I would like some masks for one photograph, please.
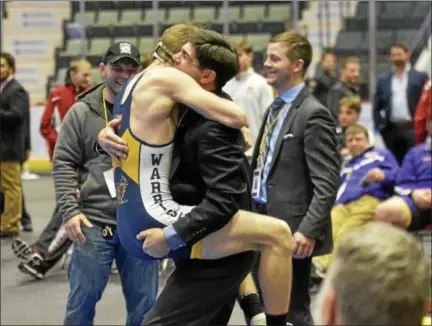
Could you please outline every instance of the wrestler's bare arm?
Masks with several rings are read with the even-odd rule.
[[[160,86],[159,90],[167,96],[168,96],[176,102],[182,103],[195,110],[200,114],[208,118],[219,122],[229,127],[239,129],[248,125],[246,115],[243,109],[238,105],[231,101],[222,98],[212,93],[205,90],[192,78],[186,74],[174,68],[167,67],[159,69],[153,71],[152,77],[152,81]]]

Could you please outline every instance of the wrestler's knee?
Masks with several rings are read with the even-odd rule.
[[[291,229],[285,221],[278,219],[273,219],[271,227],[267,229],[269,233],[268,233],[271,238],[273,246],[278,248],[285,253],[289,252],[290,254],[293,249],[293,241]]]
[[[397,209],[396,211],[394,207],[395,206],[390,203],[385,201],[385,202],[380,203],[376,208],[374,216],[374,220],[381,222],[387,223],[391,223],[392,221],[392,216],[394,217],[395,214],[398,214]]]

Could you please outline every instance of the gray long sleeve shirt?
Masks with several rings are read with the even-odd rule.
[[[76,103],[72,106],[64,118],[55,149],[53,160],[53,176],[57,203],[64,222],[81,213],[90,220],[103,223],[116,224],[116,200],[111,197],[104,178],[103,173],[112,168],[110,157],[97,154],[94,149],[98,134],[105,126],[105,114],[102,99],[103,83],[78,96]],[[112,119],[112,106],[108,105],[107,114],[108,121]],[[76,198],[76,190],[77,186],[81,190],[80,202]]]

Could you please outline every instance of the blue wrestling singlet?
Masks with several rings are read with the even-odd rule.
[[[173,143],[162,145],[152,145],[138,139],[130,129],[130,117],[132,93],[141,76],[133,79],[126,84],[118,94],[114,108],[114,115],[122,115],[121,125],[117,134],[128,143],[128,158],[121,160],[121,167],[115,167],[114,176],[118,204],[117,211],[117,228],[120,241],[130,255],[143,259],[156,259],[145,254],[142,248],[144,241],[136,239],[137,234],[147,229],[154,228],[162,228],[172,223],[192,210],[194,206],[186,206],[180,205],[173,200],[169,187],[169,171],[171,162]],[[201,241],[191,247],[185,247],[170,252],[167,258],[183,258],[188,259],[201,258],[202,246]],[[131,89],[126,99],[122,101],[125,91]],[[132,87],[128,86],[131,82],[136,82]]]

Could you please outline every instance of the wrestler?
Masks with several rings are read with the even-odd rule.
[[[126,158],[121,159],[121,167],[116,169],[115,176],[119,206],[117,211],[118,229],[121,241],[130,253],[143,258],[159,258],[170,257],[179,259],[199,259],[212,260],[252,250],[261,252],[260,278],[268,324],[276,325],[285,324],[291,290],[292,246],[291,232],[287,224],[281,220],[240,210],[232,217],[211,228],[201,227],[197,231],[201,236],[202,241],[190,243],[172,252],[168,246],[152,245],[152,240],[156,238],[174,222],[174,231],[177,222],[187,223],[188,215],[195,207],[177,204],[172,198],[169,188],[169,171],[171,162],[172,144],[176,127],[176,116],[175,103],[181,103],[196,110],[206,116],[232,127],[243,127],[236,115],[239,111],[233,102],[224,100],[200,87],[192,77],[198,78],[192,64],[189,76],[169,66],[172,58],[177,62],[181,60],[181,56],[197,60],[199,66],[218,61],[212,57],[212,51],[207,52],[208,57],[193,58],[196,45],[212,47],[226,47],[227,52],[231,51],[235,62],[235,54],[222,36],[214,32],[203,30],[196,33],[180,52],[173,57],[171,48],[176,47],[168,43],[170,39],[165,33],[154,54],[157,59],[142,73],[138,75],[125,85],[117,98],[115,111],[122,113],[122,122],[118,131],[122,139],[128,144],[128,154]],[[217,89],[236,74],[235,70],[228,76],[224,70],[225,80],[219,78],[212,66],[203,73],[209,78],[214,78]],[[116,156],[125,157],[119,152],[115,152]],[[161,58],[162,53],[167,59]]]

